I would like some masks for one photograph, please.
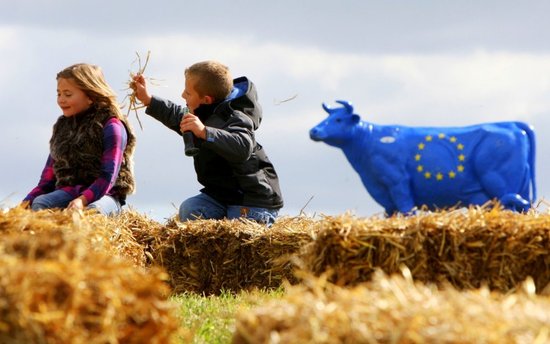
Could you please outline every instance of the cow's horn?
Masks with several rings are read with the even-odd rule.
[[[323,109],[328,113],[330,114],[332,109],[328,106],[327,105],[327,104],[323,102],[322,105]]]
[[[343,100],[337,100],[336,102],[344,106],[347,112],[351,114],[353,114],[353,107],[351,103],[347,101]]]

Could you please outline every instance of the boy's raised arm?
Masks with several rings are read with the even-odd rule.
[[[182,135],[180,128],[180,123],[184,115],[184,110],[185,108],[170,101],[156,96],[152,96],[149,104],[144,112],[162,123],[167,127]]]
[[[148,91],[146,82],[145,78],[142,74],[138,74],[133,77],[133,87],[136,93],[136,96],[141,103],[146,106],[150,105],[151,100],[151,96]]]

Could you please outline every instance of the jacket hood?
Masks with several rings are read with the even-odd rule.
[[[223,101],[221,105],[225,111],[240,111],[242,112],[252,119],[254,126],[254,130],[258,129],[262,119],[262,109],[259,103],[258,103],[256,87],[247,77],[240,77],[233,80],[234,85],[233,89],[229,96]]]

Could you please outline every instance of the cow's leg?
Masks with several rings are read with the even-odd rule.
[[[375,184],[369,183],[369,185],[363,181],[363,183],[367,189],[367,190],[373,199],[384,208],[386,215],[390,216],[397,212],[398,210],[391,197],[389,192],[387,188],[381,184]]]
[[[529,201],[524,198],[529,197],[529,182],[530,178],[529,169],[527,162],[526,152],[521,149],[525,144],[522,140],[522,137],[517,138],[513,136],[513,133],[493,133],[479,145],[486,149],[479,149],[475,163],[476,171],[479,176],[483,188],[489,199],[498,199],[506,208],[521,211],[529,209]]]
[[[376,179],[377,189],[386,194],[384,195],[377,195],[386,202],[385,209],[389,216],[398,211],[405,214],[412,212],[415,206],[410,185],[410,178],[405,168],[404,162],[400,162],[390,155],[377,154],[372,156],[372,166],[376,166],[376,173],[374,174]]]
[[[410,188],[409,179],[404,177],[404,180],[400,182],[393,185],[390,189],[390,194],[396,206],[398,211],[402,213],[407,214],[412,212],[415,206],[414,202]]]
[[[511,193],[509,194],[503,195],[500,199],[500,201],[505,208],[510,209],[521,212],[525,212],[529,210],[531,205],[530,206],[530,202],[526,200],[518,194],[515,194]]]
[[[510,187],[498,172],[491,172],[481,176],[481,181],[484,188],[490,199],[498,199],[505,208],[520,211],[527,211],[530,207],[529,201],[523,198],[520,194],[516,193],[510,192]]]
[[[510,193],[510,187],[498,173],[493,172],[491,173],[487,173],[481,177],[481,181],[489,199],[498,199],[505,208],[517,211],[527,211],[530,207],[530,202],[517,193]]]
[[[410,186],[410,181],[409,177],[407,173],[401,170],[402,173],[389,173],[383,178],[387,188],[389,191],[389,195],[393,203],[399,212],[406,214],[411,213],[415,207],[414,200]]]

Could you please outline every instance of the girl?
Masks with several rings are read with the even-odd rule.
[[[88,64],[76,64],[66,68],[57,74],[57,102],[63,113],[54,125],[50,145],[50,153],[38,184],[23,200],[24,206],[30,206],[32,210],[55,208],[84,209],[95,209],[105,215],[118,214],[125,203],[126,196],[134,191],[133,162],[132,158],[135,146],[135,137],[128,121],[119,109],[114,92],[106,82],[100,67]]]

